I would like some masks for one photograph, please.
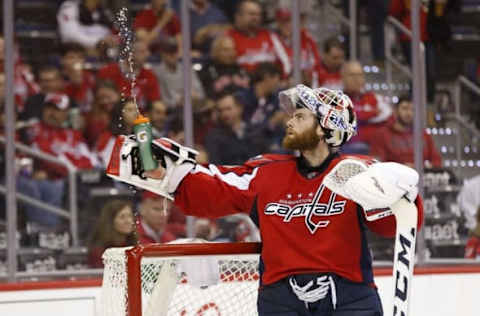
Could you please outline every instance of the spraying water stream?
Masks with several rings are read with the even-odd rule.
[[[135,37],[134,33],[132,29],[131,23],[128,17],[128,9],[124,7],[117,12],[114,23],[118,30],[118,35],[120,39],[119,49],[118,56],[118,61],[121,65],[126,63],[128,67],[127,71],[129,71],[125,74],[130,83],[130,92],[129,94],[133,99],[138,115],[140,115],[140,112],[137,103],[135,88],[136,82],[136,75],[134,67],[134,47]],[[122,90],[122,98],[124,97],[124,93]]]

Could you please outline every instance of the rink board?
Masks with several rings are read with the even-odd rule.
[[[62,315],[77,316],[100,316],[99,308],[101,304],[100,291],[101,280],[78,282],[48,282],[17,285],[0,284],[0,316],[58,316]],[[453,268],[439,268],[431,269],[425,268],[415,275],[412,297],[411,315],[424,315],[447,316],[455,315],[468,316],[478,316],[478,293],[480,293],[480,267],[469,267],[465,269]],[[392,279],[386,270],[376,275],[376,281],[385,311],[385,316],[391,316],[391,295],[393,284]],[[198,308],[206,304],[215,305],[220,312],[223,308],[221,302],[198,302],[198,306],[192,306],[181,316],[194,315]],[[219,285],[218,291],[224,287],[225,291],[229,291],[229,284]]]

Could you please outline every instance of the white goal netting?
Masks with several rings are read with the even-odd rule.
[[[259,274],[258,273],[258,254],[242,254],[242,249],[237,250],[233,249],[233,254],[222,254],[223,249],[220,244],[185,244],[181,245],[160,245],[149,248],[140,255],[132,248],[110,248],[103,255],[105,265],[100,306],[100,315],[105,316],[121,315],[136,316],[194,316],[214,316],[257,315],[256,306]],[[203,250],[210,253],[213,245],[215,254],[202,254]],[[187,249],[186,255],[179,254],[183,249]],[[130,252],[134,255],[126,255]]]

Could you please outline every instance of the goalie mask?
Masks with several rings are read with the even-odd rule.
[[[300,84],[292,88],[279,92],[280,105],[287,113],[292,114],[296,109],[303,108],[307,108],[315,114],[321,127],[326,131],[326,143],[333,147],[339,147],[349,140],[356,133],[357,123],[352,103],[349,97],[339,90],[334,90],[323,88],[312,89],[302,84]]]

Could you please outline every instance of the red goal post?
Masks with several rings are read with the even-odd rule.
[[[258,259],[262,244],[253,242],[231,243],[193,243],[139,245],[128,248],[111,248],[104,252],[103,258],[105,266],[102,286],[101,305],[101,315],[106,316],[116,315],[137,316],[163,315],[167,316],[252,315],[256,315],[256,299],[258,287]]]

